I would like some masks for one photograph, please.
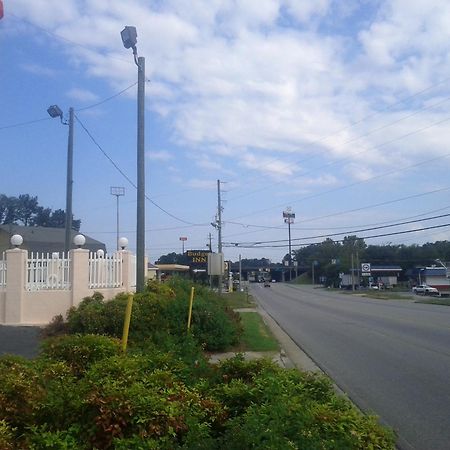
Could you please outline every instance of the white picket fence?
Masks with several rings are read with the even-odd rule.
[[[69,290],[71,286],[70,283],[70,270],[71,262],[67,254],[62,254],[62,256],[58,253],[48,254],[50,253],[29,253],[27,260],[27,269],[26,288],[28,291],[47,290]]]
[[[96,253],[90,253],[89,262],[89,289],[106,288],[116,288],[122,286],[122,274],[123,262],[120,254],[116,253],[110,256],[100,256]]]
[[[0,288],[4,288],[6,285],[6,257],[4,251],[1,256],[2,256],[0,260]]]

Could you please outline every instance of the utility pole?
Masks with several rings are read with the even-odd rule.
[[[352,281],[352,291],[355,291],[355,285],[354,268],[354,255],[352,251],[351,256],[351,261]]]
[[[221,197],[220,180],[217,180],[218,200],[218,217],[217,221],[218,237],[218,251],[219,255],[222,255],[222,215],[221,217],[222,210]],[[219,276],[219,295],[223,294],[222,293],[222,289],[223,275],[222,272]]]
[[[65,237],[64,250],[67,254],[71,247],[72,214],[72,198],[73,176],[73,148],[74,126],[74,109],[69,107],[69,122],[64,121],[62,110],[56,105],[51,105],[47,110],[48,114],[53,118],[59,117],[62,124],[69,125],[68,141],[67,162],[66,194],[65,226]]]
[[[66,199],[65,231],[65,252],[68,253],[70,249],[71,245],[72,216],[72,200],[73,178],[73,147],[74,125],[74,110],[71,106],[69,109],[69,126],[68,143],[67,166],[67,176]]]
[[[292,211],[291,207],[287,207],[285,211],[283,211],[283,214],[284,222],[288,224],[288,228],[289,248],[289,253],[288,257],[289,265],[289,281],[291,281],[291,272],[292,260],[291,239],[291,224],[294,223],[295,215]]]

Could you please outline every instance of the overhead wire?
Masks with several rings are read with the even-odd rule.
[[[292,204],[297,204],[307,200],[319,197],[326,194],[343,190],[352,187],[373,181],[377,179],[420,166],[422,166],[427,163],[450,157],[450,153],[446,153],[446,154],[423,160],[419,162],[394,169],[390,171],[375,175],[371,177],[348,184],[307,196],[290,203]],[[440,124],[450,121],[450,116],[421,128],[374,147],[372,149],[378,148],[382,145],[385,145],[426,130]],[[282,207],[286,204],[282,203],[269,208],[255,211],[233,218],[233,220],[268,211]]]
[[[388,233],[375,235],[363,236],[359,236],[358,239],[364,240],[390,236],[399,235],[441,228],[450,226],[450,222],[449,223],[443,224],[433,226],[425,227],[409,230]],[[289,247],[289,243],[285,244],[267,245],[242,245],[236,244],[224,244],[224,247],[245,248],[254,249],[261,248],[259,249],[268,248],[282,248]],[[298,247],[314,245],[318,245],[322,243],[322,242],[313,243],[291,244],[291,247]],[[340,240],[333,240],[334,243],[344,242],[344,239]]]
[[[450,96],[449,96],[431,105],[424,106],[421,108],[398,119],[370,130],[364,134],[355,137],[340,144],[337,148],[341,148],[350,143],[357,141],[383,129],[387,128],[409,118],[419,114],[427,110],[432,109],[445,103],[450,100]],[[315,151],[310,153],[298,160],[287,162],[284,166],[285,168],[289,168],[294,164],[299,164],[318,157],[319,156],[325,154],[325,150],[320,151]],[[283,181],[277,181],[279,182],[267,183],[262,187],[231,198],[231,200],[235,200],[241,198],[257,193],[283,183]],[[376,149],[393,142],[389,141],[379,146],[370,147],[361,151],[362,152],[354,153],[346,158],[331,162],[326,165],[333,165],[340,162],[344,162],[358,155],[367,151]],[[281,161],[280,157],[274,160],[272,159],[270,163],[267,163],[267,166],[277,160]],[[302,174],[299,176],[304,176],[313,171],[312,170]],[[255,169],[261,169],[258,165]],[[313,141],[310,145],[317,143]]]
[[[92,141],[102,153],[110,162],[114,167],[128,182],[131,186],[137,189],[137,185],[135,183],[118,165],[101,146],[83,123],[76,114],[75,118]],[[171,213],[163,208],[155,202],[145,194],[145,199],[167,215],[180,222],[193,226],[205,226],[206,224],[193,223],[180,218]]]
[[[414,223],[421,222],[438,219],[450,216],[450,214],[441,214],[441,215],[413,220],[405,221],[387,225],[381,225],[379,226],[355,229],[339,232],[312,236],[308,236],[300,238],[285,239],[262,241],[245,242],[242,244],[253,244],[255,245],[271,243],[305,241],[305,240],[336,236],[345,235],[356,233],[388,228]],[[234,244],[232,241],[230,244]]]

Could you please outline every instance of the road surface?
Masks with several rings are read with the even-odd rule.
[[[362,410],[374,412],[399,435],[398,444],[401,449],[432,450],[450,450],[450,306],[417,304],[410,300],[376,300],[304,286],[295,286],[274,282],[270,288],[254,284],[250,291],[262,306],[306,353],[311,357]]]

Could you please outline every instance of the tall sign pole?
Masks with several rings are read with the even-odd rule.
[[[289,249],[289,253],[288,257],[289,265],[289,280],[291,280],[291,272],[292,260],[291,239],[291,224],[294,223],[295,215],[292,211],[291,207],[287,207],[285,211],[283,211],[283,214],[284,222],[288,224],[288,229]]]

